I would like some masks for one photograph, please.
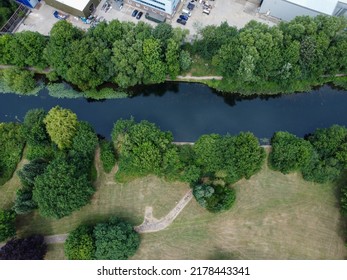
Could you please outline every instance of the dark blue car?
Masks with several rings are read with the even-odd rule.
[[[138,14],[138,10],[135,9],[132,13],[132,17],[134,17]]]
[[[182,15],[179,16],[180,19],[187,21],[188,20],[188,16],[182,14]]]

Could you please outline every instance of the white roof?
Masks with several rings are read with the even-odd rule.
[[[306,7],[308,8],[325,14],[332,15],[335,9],[338,2],[347,2],[346,0],[287,0],[285,1],[291,2],[300,6]]]
[[[86,7],[90,0],[56,0],[56,1],[64,4],[71,7],[76,9],[80,11],[84,11],[82,10]]]

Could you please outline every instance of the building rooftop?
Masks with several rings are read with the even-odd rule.
[[[328,15],[332,15],[338,2],[347,2],[347,0],[287,0],[285,1],[289,2],[320,12]]]
[[[86,7],[90,0],[56,0],[56,1],[64,4],[70,7],[77,9],[77,10],[81,11]]]

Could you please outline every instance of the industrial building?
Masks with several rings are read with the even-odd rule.
[[[260,13],[275,17],[285,21],[289,21],[298,16],[308,15],[309,16],[325,15],[338,16],[343,16],[347,17],[347,0],[263,0],[259,11]]]
[[[46,3],[51,6],[59,10],[72,15],[80,17],[87,17],[94,11],[101,1],[102,0],[45,0]]]
[[[181,0],[125,0],[125,4],[126,3],[134,7],[145,11],[146,12],[151,12],[157,14],[159,14],[168,18],[169,18],[170,20],[177,10],[179,4]]]

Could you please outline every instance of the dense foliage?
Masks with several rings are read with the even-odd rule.
[[[41,159],[34,159],[34,160],[23,166],[23,168],[17,172],[18,176],[19,177],[23,187],[17,190],[16,195],[15,201],[13,209],[17,214],[26,214],[37,208],[37,203],[33,200],[32,193],[35,182],[35,178],[40,175],[43,174],[48,164],[47,160]]]
[[[34,235],[26,238],[20,239],[13,239],[7,242],[0,250],[0,260],[43,260],[45,255],[47,251],[47,246],[44,242],[44,237],[40,235]]]
[[[110,142],[106,140],[102,140],[100,143],[100,158],[102,162],[104,170],[107,173],[109,173],[115,165],[116,163],[116,157],[114,148],[112,142]]]
[[[223,179],[224,183],[233,183],[243,178],[249,179],[252,175],[259,171],[265,158],[265,153],[263,148],[259,146],[259,143],[256,137],[251,133],[243,133],[243,132],[236,136],[229,136],[231,135],[222,136],[215,134],[205,135],[201,136],[195,144],[194,149],[196,156],[196,163],[202,170],[205,176]]]
[[[64,244],[64,248],[65,256],[70,260],[90,260],[94,259],[95,251],[95,244],[93,234],[93,228],[88,226],[83,225],[70,232]]]
[[[82,175],[77,165],[65,156],[59,156],[50,162],[43,174],[36,177],[35,182],[35,186],[33,190],[33,199],[37,204],[41,215],[48,217],[61,218],[70,214],[74,211],[79,209],[88,203],[95,190],[88,179],[88,174],[82,173]]]
[[[180,164],[178,156],[177,147],[172,144],[173,137],[171,132],[163,132],[154,124],[147,121],[142,121],[138,124],[132,119],[128,120],[120,120],[115,123],[112,133],[112,138],[115,146],[120,156],[118,178],[125,174],[132,176],[143,176],[148,174],[165,175],[169,175],[176,172]]]
[[[36,88],[37,84],[35,79],[34,78],[34,74],[32,71],[26,70],[21,69],[13,67],[14,68],[10,68],[2,70],[0,74],[0,79],[9,90],[20,94],[27,94],[31,92]]]
[[[138,233],[134,231],[132,225],[124,221],[114,218],[110,218],[109,222],[101,223],[97,224],[94,228],[93,235],[94,233],[96,252],[95,250],[95,255],[96,259],[105,260],[125,260],[134,255],[139,246],[140,242],[140,238]]]
[[[308,141],[313,145],[315,152],[309,164],[303,170],[303,175],[306,180],[322,183],[335,181],[339,177],[341,173],[347,166],[347,129],[344,127],[335,125],[329,128],[321,129],[317,129],[313,134],[308,137]]]
[[[234,189],[227,187],[219,185],[211,185],[203,184],[194,186],[193,190],[193,194],[199,204],[203,207],[210,211],[215,213],[220,212],[227,210],[231,208],[235,200],[236,196]]]
[[[297,137],[287,132],[276,132],[271,140],[272,149],[271,153],[269,157],[269,161],[273,169],[280,171],[285,174],[295,171],[301,171],[309,163],[312,158],[313,154],[313,148],[311,144],[307,141],[303,139]]]
[[[16,214],[11,210],[6,210],[0,209],[0,242],[7,240],[7,239],[12,237],[15,236],[16,232],[15,224]]]
[[[46,129],[52,141],[61,149],[66,149],[71,147],[73,138],[76,132],[78,124],[77,115],[70,110],[61,108],[58,105],[50,110],[44,120],[44,122],[46,125]]]
[[[275,169],[285,173],[293,171],[301,171],[305,180],[321,183],[332,182],[336,180],[347,167],[347,129],[342,126],[334,125],[328,128],[318,129],[313,133],[308,135],[305,140],[299,138],[286,132],[277,132],[272,139],[273,149],[270,155],[270,160],[271,166]]]
[[[12,175],[16,168],[18,162],[20,161],[25,142],[25,136],[23,132],[22,126],[20,124],[12,123],[0,123],[0,144],[1,142],[0,149],[0,185],[4,184],[8,180],[10,179]]]
[[[347,69],[347,60],[344,54],[347,49],[347,35],[344,31],[347,26],[347,20],[343,17],[334,17],[320,15],[316,17],[300,16],[289,22],[281,22],[278,26],[270,26],[252,20],[241,29],[237,30],[226,23],[217,26],[207,26],[200,31],[201,38],[193,42],[193,51],[204,58],[207,63],[212,63],[220,74],[224,76],[224,81],[217,81],[211,84],[225,91],[237,91],[245,94],[282,92],[292,92],[299,89],[306,89],[308,85],[312,85],[324,81],[321,75],[333,75],[337,73],[345,73]]]

